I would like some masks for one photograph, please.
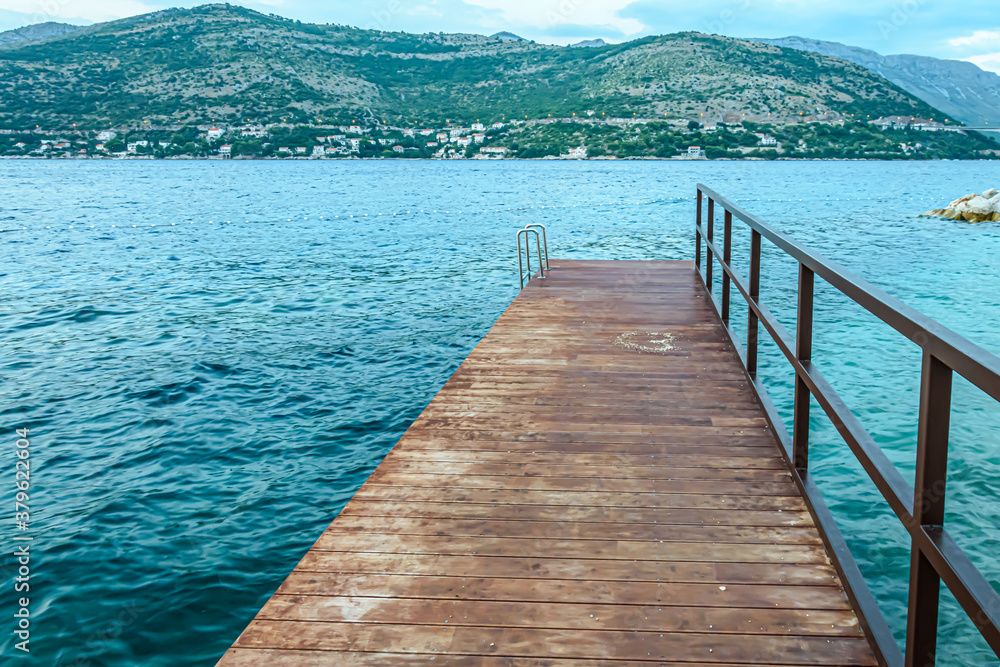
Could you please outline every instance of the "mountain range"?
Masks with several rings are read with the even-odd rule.
[[[750,119],[775,123],[795,123],[803,120],[870,119],[891,115],[944,118],[931,105],[862,66],[841,58],[794,48],[691,32],[647,37],[620,44],[587,44],[588,48],[561,47],[525,41],[515,35],[415,34],[356,29],[350,26],[307,24],[230,5],[215,4],[186,9],[171,9],[68,31],[50,27],[45,38],[10,42],[0,48],[0,127],[21,128],[35,125],[95,127],[133,123],[169,124],[377,119],[400,124],[474,120],[481,117],[534,118],[556,117],[675,118],[710,121]]]
[[[984,124],[1000,125],[1000,75],[983,70],[969,61],[947,60],[915,55],[881,55],[874,51],[832,42],[792,36],[778,39],[760,39],[754,41],[838,57],[859,64],[894,83],[934,107],[970,125],[980,126]]]
[[[53,22],[47,22],[31,25],[16,29],[0,32],[0,46],[43,39],[50,37],[57,36],[80,30],[84,26]]]

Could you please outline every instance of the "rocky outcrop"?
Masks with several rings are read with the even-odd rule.
[[[954,200],[945,208],[929,210],[923,215],[943,217],[955,220],[971,222],[1000,221],[1000,192],[995,188],[989,188],[981,194],[974,193],[966,195]]]
[[[85,26],[80,26],[62,23],[49,22],[31,25],[8,31],[0,32],[0,46],[10,44],[39,40],[62,35],[82,29]]]
[[[502,31],[493,34],[489,37],[499,39],[503,41],[522,42],[530,42],[530,40],[519,36],[513,33],[506,31]]]

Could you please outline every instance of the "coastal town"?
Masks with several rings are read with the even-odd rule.
[[[468,124],[448,123],[445,127],[393,126],[375,119],[347,124],[256,123],[252,122],[163,127],[144,121],[127,127],[51,130],[38,127],[26,130],[0,129],[0,158],[118,159],[301,159],[402,158],[445,159],[629,159],[652,158],[682,160],[713,159],[864,159],[1000,158],[1000,143],[956,124],[915,117],[893,116],[862,120],[825,114],[792,123],[774,123],[765,118],[731,114],[713,120],[614,118],[594,118],[592,110],[578,117],[476,121]]]

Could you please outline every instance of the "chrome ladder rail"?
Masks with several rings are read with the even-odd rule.
[[[531,226],[527,226],[516,233],[516,237],[520,286],[522,290],[526,283],[532,279],[533,275],[531,270],[530,257],[530,250],[528,234],[534,234],[536,243],[536,249],[539,262],[539,277],[544,279],[547,265],[547,254],[543,257],[541,239],[541,234]],[[524,263],[522,260],[522,252],[521,239],[522,233],[524,236],[524,251],[523,255],[527,265],[527,281],[525,278]]]
[[[549,255],[547,245],[547,238],[545,226],[539,223],[530,223],[525,225],[524,229],[529,229],[536,228],[541,230],[542,248],[544,251],[544,267],[546,271],[550,271],[549,260]],[[543,263],[540,258],[540,263]]]

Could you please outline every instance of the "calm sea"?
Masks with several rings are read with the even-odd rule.
[[[0,497],[12,512],[15,427],[31,428],[32,656],[43,665],[210,665],[218,658],[517,293],[514,231],[528,222],[544,222],[555,257],[626,259],[691,259],[694,192],[699,180],[993,352],[1000,352],[1000,224],[971,225],[915,217],[966,192],[1000,185],[1000,173],[989,163],[512,162],[122,162],[0,161],[0,451],[9,473]],[[908,478],[913,476],[919,349],[823,285],[818,286],[815,360]],[[878,493],[815,407],[812,462],[829,502],[899,636],[903,637],[909,542]],[[1000,409],[962,381],[956,389],[947,522],[995,587],[1000,587]],[[947,594],[941,632],[945,665],[992,664],[995,658]],[[762,294],[789,330],[794,330],[794,264],[765,246]],[[763,351],[769,383],[780,409],[789,411],[791,373],[772,344]],[[14,594],[6,583],[0,613],[10,623]],[[11,627],[1,627],[3,656],[13,655]],[[6,546],[17,532],[5,518]]]

